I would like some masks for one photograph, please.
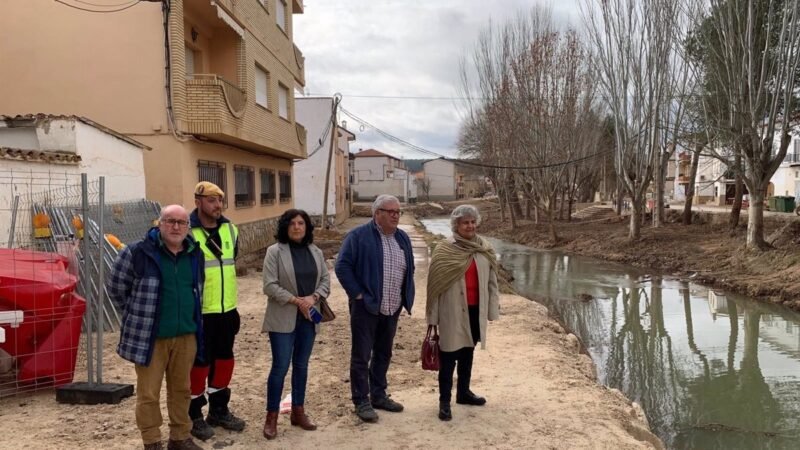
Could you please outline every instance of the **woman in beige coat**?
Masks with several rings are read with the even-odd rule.
[[[292,368],[292,402],[290,423],[305,430],[313,430],[317,427],[307,416],[304,409],[305,391],[308,373],[308,364],[321,317],[316,303],[329,295],[330,285],[328,270],[321,250],[313,244],[313,226],[307,213],[301,210],[289,209],[278,219],[277,243],[267,249],[263,269],[263,291],[267,296],[267,307],[263,324],[263,331],[268,332],[272,354],[272,364],[267,383],[267,414],[262,434],[268,439],[274,439],[277,435],[277,422],[284,381],[291,362]]]
[[[458,367],[458,376],[456,402],[460,404],[479,406],[486,404],[486,400],[470,391],[470,384],[475,344],[479,341],[485,349],[487,322],[499,318],[499,310],[496,254],[487,241],[476,234],[476,229],[480,221],[478,210],[473,205],[461,205],[454,209],[451,215],[452,237],[438,244],[434,250],[428,275],[426,317],[429,325],[438,326],[440,353],[440,364],[439,377],[440,399],[439,419],[446,421],[452,418],[450,404],[454,369]]]

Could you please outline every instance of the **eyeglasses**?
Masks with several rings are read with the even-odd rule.
[[[188,226],[189,222],[189,221],[177,219],[163,219],[162,218],[161,223],[171,227],[177,226],[181,228]]]
[[[378,210],[393,216],[398,216],[398,217],[403,215],[403,211],[401,210],[396,210],[379,208]]]

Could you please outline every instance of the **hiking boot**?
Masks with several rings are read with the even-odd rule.
[[[482,406],[486,403],[486,399],[477,395],[470,391],[466,391],[466,393],[458,394],[456,399],[456,403],[460,404],[476,406]]]
[[[199,446],[190,438],[183,440],[179,441],[175,440],[169,440],[168,443],[167,450],[204,450]]]
[[[440,402],[439,411],[438,416],[440,420],[445,421],[450,421],[452,418],[451,408],[449,402]]]
[[[205,441],[209,439],[215,435],[214,429],[205,421],[203,417],[199,417],[201,418],[194,419],[192,424],[191,435],[200,440]]]
[[[366,402],[356,406],[356,414],[362,421],[370,423],[374,423],[378,421],[378,415],[373,408],[373,406],[368,402]]]
[[[163,450],[163,443],[161,441],[157,442],[148,444],[144,444],[144,450]]]
[[[240,432],[244,430],[246,423],[245,421],[233,415],[229,410],[222,414],[217,414],[209,413],[206,419],[207,424],[214,427],[221,427],[227,430]]]
[[[387,396],[382,398],[372,399],[371,404],[373,408],[385,410],[391,412],[400,412],[404,409],[403,405],[399,403],[392,400]]]

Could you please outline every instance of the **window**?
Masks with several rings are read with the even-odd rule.
[[[260,201],[261,205],[275,204],[276,194],[276,178],[274,170],[266,169],[261,169],[260,172],[261,189],[260,194]]]
[[[192,78],[195,72],[195,68],[196,52],[191,48],[185,45],[185,73],[187,78]]]
[[[281,171],[279,174],[279,182],[280,202],[285,203],[289,202],[291,198],[291,173],[289,172]]]
[[[220,187],[224,192],[227,191],[226,174],[226,167],[224,163],[210,161],[198,160],[198,181],[208,181],[213,183]],[[223,207],[227,207],[227,195],[223,201]]]
[[[255,103],[266,108],[269,107],[268,101],[269,83],[269,74],[263,69],[256,64],[255,71],[255,90],[256,94]]]
[[[287,6],[285,0],[276,0],[276,23],[281,30],[286,31],[286,8]]]
[[[280,117],[288,120],[289,118],[288,111],[288,107],[289,89],[285,86],[283,84],[279,84],[279,113]]]
[[[239,207],[250,206],[254,205],[255,201],[255,192],[254,167],[234,165],[235,185],[235,206]]]

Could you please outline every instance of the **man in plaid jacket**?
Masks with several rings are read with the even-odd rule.
[[[163,422],[160,407],[160,394],[162,381],[166,375],[170,434],[167,449],[201,449],[191,439],[190,432],[192,424],[188,414],[190,399],[189,375],[196,353],[202,355],[202,333],[201,302],[204,279],[203,254],[196,242],[189,234],[189,215],[181,205],[171,205],[162,209],[158,226],[151,229],[143,240],[129,246],[120,253],[111,272],[107,285],[110,298],[122,308],[123,315],[117,352],[123,358],[134,363],[137,377],[136,421],[146,450],[159,450],[163,448],[160,428]]]

